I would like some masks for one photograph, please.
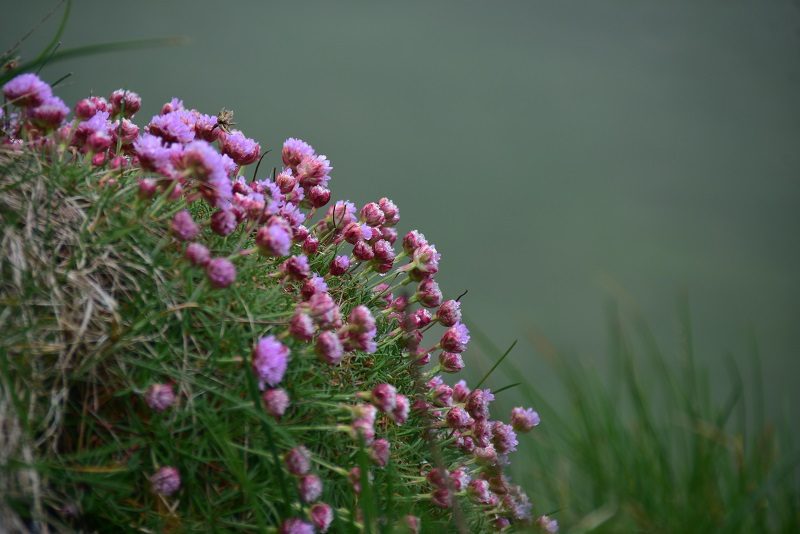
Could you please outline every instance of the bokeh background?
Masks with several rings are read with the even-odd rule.
[[[116,53],[49,66],[42,73],[49,82],[72,72],[59,91],[67,102],[122,87],[140,92],[145,102],[140,124],[174,96],[210,114],[224,107],[235,109],[238,126],[273,149],[289,136],[303,137],[332,159],[334,196],[361,204],[387,195],[401,206],[402,230],[420,228],[443,254],[441,283],[451,297],[469,289],[464,301],[470,320],[501,346],[520,338],[512,357],[528,373],[524,378],[546,394],[551,386],[548,369],[527,339],[533,327],[566,353],[592,362],[606,358],[605,301],[616,298],[640,310],[670,354],[678,345],[676,301],[685,294],[691,305],[699,356],[724,387],[726,373],[716,371],[727,353],[743,358],[757,339],[765,371],[769,412],[791,416],[800,398],[800,325],[800,5],[791,0],[607,0],[379,2],[150,1],[120,2],[79,0],[62,39],[65,47],[137,38],[181,35],[190,38],[185,46]],[[56,4],[37,0],[17,4],[0,19],[4,47],[11,45]],[[22,47],[30,60],[56,30],[58,15],[41,25]],[[278,165],[279,157],[270,155],[265,164]]]

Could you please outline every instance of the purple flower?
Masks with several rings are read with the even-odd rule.
[[[109,101],[112,107],[112,112],[115,116],[121,113],[126,117],[132,117],[141,107],[142,102],[140,97],[136,92],[120,89],[114,91],[110,96]]]
[[[306,503],[310,503],[316,501],[321,496],[323,487],[321,479],[317,475],[311,474],[306,474],[301,477],[298,482],[298,492],[302,501]]]
[[[225,162],[222,156],[206,141],[192,141],[184,147],[181,156],[180,167],[187,172],[193,177],[203,182],[217,182],[227,178],[228,174],[225,167]]]
[[[319,239],[312,235],[308,235],[302,244],[302,248],[304,252],[308,255],[314,255],[318,251],[319,245]]]
[[[284,165],[294,170],[304,158],[314,155],[314,149],[307,143],[299,139],[293,138],[289,138],[284,142],[282,150],[282,158]]]
[[[325,329],[334,328],[338,328],[341,324],[340,310],[338,305],[328,293],[315,293],[308,302],[310,314],[320,328]]]
[[[385,467],[388,463],[390,454],[390,443],[388,440],[381,438],[373,442],[370,448],[370,455],[373,461],[381,468]]]
[[[328,291],[328,286],[323,278],[315,274],[315,275],[305,281],[301,290],[301,294],[305,301],[309,299],[315,294]]]
[[[363,206],[360,212],[361,220],[371,227],[376,227],[382,225],[385,220],[385,216],[378,203],[371,202]]]
[[[151,179],[144,178],[138,180],[138,196],[143,199],[148,199],[153,197],[157,189],[157,185],[155,181]]]
[[[147,127],[148,132],[162,138],[165,142],[185,144],[191,142],[195,139],[195,131],[194,129],[195,117],[191,112],[182,109],[153,117]]]
[[[313,337],[315,330],[313,322],[309,315],[298,310],[297,310],[291,318],[289,327],[290,334],[296,339],[303,341],[310,341]]]
[[[217,126],[217,117],[196,112],[194,126],[195,138],[210,142],[214,142],[219,138],[221,131]]]
[[[427,278],[420,283],[416,293],[416,297],[420,304],[426,307],[431,308],[439,306],[442,300],[442,293],[436,281],[432,278]]]
[[[403,240],[403,245],[404,251],[408,254],[412,254],[418,248],[424,245],[428,244],[425,236],[416,230],[412,230],[406,234]]]
[[[481,479],[474,479],[469,483],[468,492],[475,501],[482,504],[488,504],[490,501],[490,490],[488,481]]]
[[[488,418],[489,414],[489,403],[494,400],[494,396],[489,389],[474,389],[468,396],[465,404],[465,408],[471,416],[477,420],[484,420]]]
[[[395,424],[400,425],[404,424],[408,419],[410,408],[410,404],[408,398],[404,395],[398,393],[395,398],[395,406],[390,415]]]
[[[493,424],[493,436],[492,440],[495,447],[496,451],[502,454],[506,454],[515,451],[518,444],[517,436],[512,427],[499,421],[495,421]]]
[[[309,513],[310,518],[316,529],[323,533],[327,532],[333,520],[333,509],[327,504],[323,503],[319,503],[312,506]]]
[[[196,238],[200,231],[199,226],[194,221],[190,213],[186,210],[181,210],[175,214],[172,220],[171,229],[172,233],[179,239],[183,241],[190,241]]]
[[[302,476],[309,472],[311,464],[311,453],[307,448],[301,445],[292,449],[286,453],[284,460],[287,470],[292,474],[296,476]]]
[[[297,166],[296,171],[299,184],[306,189],[319,185],[326,186],[330,178],[329,174],[332,168],[326,156],[322,155],[310,155],[304,157]]]
[[[391,413],[396,404],[396,400],[397,392],[394,386],[386,383],[382,383],[374,387],[371,393],[371,400],[372,404],[385,413]]]
[[[230,210],[223,209],[217,211],[211,216],[210,225],[213,232],[221,236],[226,236],[232,233],[236,229],[238,222],[235,214]]]
[[[275,183],[279,189],[282,194],[287,194],[294,190],[297,184],[297,180],[290,168],[284,168],[275,178]]]
[[[296,255],[290,257],[281,264],[280,269],[284,273],[290,278],[300,281],[304,280],[310,276],[310,268],[307,257],[304,255]]]
[[[291,228],[287,222],[282,217],[272,217],[267,225],[261,227],[257,232],[255,238],[255,243],[264,255],[276,257],[285,256],[289,254],[290,249],[292,242],[292,235]]]
[[[465,380],[459,380],[453,387],[453,397],[456,402],[464,402],[467,398],[471,390],[468,388]]]
[[[449,327],[453,326],[461,321],[461,315],[460,302],[453,300],[447,300],[442,303],[437,312],[437,320],[444,326]]]
[[[315,350],[320,359],[330,365],[337,365],[341,360],[344,353],[342,345],[338,337],[335,333],[328,331],[322,331],[318,337],[315,346]]]
[[[291,518],[284,521],[281,526],[279,532],[281,534],[314,534],[314,527],[310,524],[298,518]]]
[[[379,262],[391,264],[395,261],[395,253],[393,247],[388,241],[379,238],[373,245],[373,250],[375,257]]]
[[[163,412],[173,405],[175,401],[175,396],[172,384],[152,384],[145,394],[145,401],[150,408],[159,412]]]
[[[170,496],[179,490],[181,483],[180,474],[176,468],[166,466],[161,468],[149,478],[154,492],[166,496]]]
[[[140,165],[143,169],[157,172],[169,178],[172,174],[172,165],[171,158],[172,152],[169,148],[164,146],[162,141],[159,137],[149,134],[144,134],[137,139],[133,144],[134,151],[138,159]]]
[[[112,131],[114,142],[120,141],[123,146],[128,147],[135,141],[138,139],[139,129],[137,125],[128,119],[124,118],[115,122],[113,125]]]
[[[540,529],[541,529],[548,534],[555,534],[559,532],[559,526],[557,520],[553,519],[546,515],[543,515],[537,518],[536,522]]]
[[[529,431],[534,427],[539,425],[540,421],[540,417],[538,413],[532,409],[528,408],[528,409],[521,407],[516,407],[512,409],[511,416],[511,423],[514,429],[521,432],[525,432]]]
[[[357,219],[355,215],[356,209],[354,204],[348,201],[337,201],[328,211],[327,216],[330,220],[332,228],[343,228]]]
[[[275,386],[282,380],[287,368],[289,355],[289,349],[280,342],[274,336],[270,335],[259,339],[253,350],[252,357],[252,363],[253,369],[259,381],[259,385],[263,390],[264,384]]]
[[[170,101],[164,104],[161,109],[161,114],[165,115],[174,111],[184,110],[184,105],[182,100],[175,97],[173,97]]]
[[[425,244],[417,247],[412,254],[412,259],[413,269],[412,273],[418,280],[429,277],[437,273],[441,256],[433,245]]]
[[[206,274],[212,286],[216,288],[225,288],[231,285],[236,280],[236,269],[232,262],[225,258],[216,258],[209,261],[206,266]]]
[[[33,107],[41,105],[52,96],[52,90],[50,86],[39,78],[36,74],[26,73],[17,76],[3,86],[3,92],[7,100],[11,101],[15,105],[21,107]]]
[[[457,353],[446,352],[444,351],[439,354],[439,360],[442,372],[455,373],[461,371],[464,367],[464,363],[461,355]]]
[[[374,252],[371,246],[366,242],[362,240],[356,243],[353,249],[353,254],[358,260],[363,261],[368,261],[372,260],[374,256]]]
[[[221,151],[231,157],[237,165],[241,166],[248,165],[255,162],[260,157],[260,145],[252,139],[245,137],[242,132],[237,129],[229,133],[224,133],[220,136],[221,142]]]
[[[465,351],[470,339],[470,335],[466,326],[462,323],[459,323],[446,330],[440,341],[441,348],[448,352],[461,353]]]
[[[279,420],[283,415],[290,404],[290,399],[287,392],[283,388],[267,389],[262,396],[267,413]]]
[[[385,197],[384,197],[379,200],[378,204],[384,215],[384,220],[383,224],[390,227],[395,225],[400,221],[399,209],[392,201]]]
[[[30,110],[29,114],[32,120],[40,126],[44,128],[54,128],[58,127],[69,113],[69,109],[59,97],[51,96],[46,99],[42,104]]]

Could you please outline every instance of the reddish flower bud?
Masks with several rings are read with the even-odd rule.
[[[283,415],[290,404],[290,400],[287,392],[282,388],[278,388],[274,389],[269,389],[264,392],[262,396],[267,413],[279,420]]]
[[[371,227],[376,227],[382,225],[385,220],[385,216],[379,205],[374,202],[372,202],[365,205],[361,210],[360,215],[362,220]]]
[[[206,265],[210,260],[210,252],[205,246],[199,243],[191,243],[186,247],[185,256],[188,261],[194,265],[202,267]]]
[[[309,472],[311,464],[311,454],[309,450],[303,446],[299,446],[292,449],[286,453],[284,460],[287,470],[292,474],[296,476],[302,476]]]

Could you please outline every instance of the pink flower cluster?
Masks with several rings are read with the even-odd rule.
[[[388,197],[358,207],[347,200],[330,203],[331,162],[303,140],[288,138],[281,147],[281,164],[271,179],[247,179],[241,170],[262,158],[261,145],[237,130],[231,131],[217,118],[186,107],[174,98],[141,129],[132,121],[142,102],[135,93],[119,89],[106,98],[91,96],[76,103],[72,122],[66,122],[69,110],[35,74],[24,74],[4,86],[3,144],[54,148],[83,158],[92,166],[113,170],[138,169],[149,176],[138,181],[141,202],[160,200],[175,204],[168,230],[186,260],[187,269],[202,269],[210,287],[224,289],[237,282],[237,262],[260,257],[271,282],[293,300],[290,313],[252,346],[250,368],[262,394],[263,409],[282,425],[291,413],[291,376],[294,359],[317,358],[320,373],[333,372],[335,368],[380,361],[401,346],[406,377],[425,372],[427,381],[423,391],[403,391],[391,383],[370,384],[341,404],[341,422],[332,429],[352,435],[354,447],[366,446],[376,468],[387,466],[398,448],[380,435],[390,422],[401,426],[416,416],[415,424],[432,421],[436,437],[458,460],[450,465],[425,468],[420,489],[435,506],[449,508],[459,496],[470,500],[482,509],[499,531],[513,523],[531,521],[531,505],[521,488],[509,482],[502,469],[517,446],[517,432],[527,432],[540,423],[537,412],[521,407],[512,410],[510,424],[490,419],[491,390],[469,388],[463,380],[449,386],[438,373],[457,373],[465,367],[464,354],[471,340],[458,300],[445,299],[436,279],[442,255],[417,229],[398,237],[399,209]],[[300,444],[285,453],[283,469],[294,478],[304,516],[284,520],[280,533],[326,532],[333,520],[333,507],[320,501],[324,482],[311,468],[316,453]],[[155,384],[146,392],[145,401],[154,411],[165,411],[176,403],[172,384]],[[176,469],[163,468],[150,479],[156,493],[174,495],[181,483]],[[236,232],[253,247],[219,254],[212,244]],[[362,480],[360,468],[352,467],[339,473],[349,477],[357,494]],[[200,221],[190,204],[204,202],[212,214]],[[347,287],[358,287],[364,299],[342,299]],[[419,518],[408,516],[408,527],[418,531]],[[437,363],[428,371],[419,368],[430,363],[434,354]],[[555,523],[548,518],[542,524],[550,531]]]

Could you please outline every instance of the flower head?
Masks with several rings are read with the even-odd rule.
[[[150,408],[159,412],[163,412],[173,405],[175,401],[175,395],[173,387],[171,384],[152,384],[148,389],[145,395],[145,401]]]
[[[521,432],[525,432],[529,431],[540,423],[540,417],[538,413],[531,408],[516,407],[512,409],[511,416],[511,423],[514,429]]]
[[[262,398],[267,413],[278,420],[284,414],[290,404],[290,399],[288,394],[284,388],[276,388],[274,389],[268,389],[263,393]]]
[[[212,286],[216,288],[225,288],[231,285],[236,280],[236,269],[232,262],[225,258],[215,258],[206,263],[206,274]]]
[[[311,453],[307,448],[301,445],[292,449],[286,453],[284,460],[287,470],[292,474],[296,476],[302,476],[309,472],[311,464]]]
[[[327,532],[333,520],[333,510],[330,505],[323,503],[317,503],[311,507],[309,512],[310,518],[316,529],[323,533]]]
[[[166,466],[161,468],[149,478],[154,492],[166,496],[170,496],[179,490],[181,483],[179,471],[173,467]]]
[[[441,348],[448,352],[461,353],[465,351],[470,339],[469,329],[462,323],[458,323],[447,330],[442,337],[440,341]]]
[[[195,239],[199,233],[200,229],[193,219],[190,213],[186,210],[181,210],[175,214],[172,220],[171,231],[177,238],[183,241],[189,241]]]
[[[248,165],[257,161],[260,155],[260,145],[252,139],[245,137],[243,133],[237,129],[229,133],[224,133],[220,136],[222,152],[232,158],[235,163],[240,166]]]
[[[269,336],[260,338],[253,349],[252,358],[252,366],[261,387],[265,384],[272,386],[276,386],[282,380],[288,365],[289,354],[290,350],[273,336]]]
[[[15,105],[21,107],[35,107],[43,104],[46,100],[52,96],[52,90],[50,86],[39,78],[36,74],[26,73],[17,76],[3,86],[3,92],[6,99],[10,101]]]

